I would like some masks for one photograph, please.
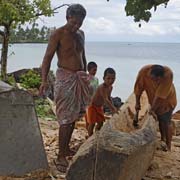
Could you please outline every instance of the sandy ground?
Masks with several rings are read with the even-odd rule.
[[[45,150],[46,152],[49,165],[49,171],[38,172],[37,174],[29,174],[24,177],[11,178],[9,177],[0,177],[0,180],[65,180],[65,174],[59,172],[53,162],[54,159],[56,159],[58,151],[58,123],[55,121],[48,121],[40,119],[39,118],[40,127],[42,134]],[[180,180],[180,136],[175,136],[173,137],[172,146],[172,152],[165,152],[158,148],[157,149],[155,153],[154,157],[148,170],[147,171],[146,176],[141,180]],[[71,144],[71,148],[75,150],[77,150],[82,143],[86,140],[85,137],[87,135],[87,131],[84,127],[85,123],[82,121],[80,122],[79,122],[75,129],[73,133]],[[68,160],[71,161],[70,157]],[[159,134],[158,136],[158,141],[159,139]]]
[[[172,148],[172,152],[163,152],[161,148],[157,148],[156,152],[155,153],[154,158],[148,170],[147,171],[146,176],[142,179],[147,180],[180,180],[180,136],[175,136],[173,137]],[[53,121],[46,121],[40,120],[40,125],[44,141],[46,151],[50,168],[50,172],[51,176],[55,179],[52,180],[61,180],[65,179],[65,174],[60,173],[56,168],[53,162],[53,159],[55,159],[58,151],[58,126],[57,122]],[[82,123],[78,123],[78,126],[74,131],[72,139],[71,145],[74,149],[78,149],[79,146],[85,141],[85,137],[87,134],[86,129],[83,127],[84,125],[83,121]]]

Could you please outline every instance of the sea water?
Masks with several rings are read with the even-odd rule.
[[[97,76],[100,83],[103,81],[103,72],[107,67],[111,67],[115,69],[116,73],[116,80],[113,86],[112,97],[119,96],[124,102],[128,97],[133,91],[133,88],[136,77],[139,70],[142,66],[149,64],[159,64],[169,66],[173,70],[174,74],[174,83],[176,88],[177,94],[178,102],[180,102],[180,53],[180,44],[176,43],[150,43],[112,42],[86,42],[86,46],[85,48],[86,52],[86,56],[87,62],[91,61],[95,61],[98,66]],[[47,45],[48,44],[13,44],[9,47],[8,66],[8,72],[16,71],[16,70],[28,68],[38,67],[41,65],[42,61]],[[57,64],[57,59],[56,54],[52,61],[51,68],[55,73]],[[180,108],[180,104],[178,104],[176,110]]]

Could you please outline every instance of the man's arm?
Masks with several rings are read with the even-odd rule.
[[[50,37],[48,44],[42,64],[42,82],[40,88],[40,95],[43,95],[45,92],[46,87],[47,89],[47,77],[49,72],[52,59],[57,48],[57,45],[58,41],[55,33],[53,33]]]
[[[141,109],[140,101],[141,95],[143,93],[136,95],[135,93],[136,102],[135,106],[135,110],[138,111]]]
[[[141,73],[141,71],[140,71],[137,77],[134,87],[134,92],[136,100],[135,108],[137,112],[138,111],[141,109],[140,103],[140,100],[142,93],[144,90],[144,81],[143,77]]]
[[[84,68],[85,73],[87,69],[87,64],[85,52],[85,35],[83,31],[81,30],[79,30],[81,34],[81,36],[83,40],[83,48],[82,57]]]
[[[84,48],[82,56],[83,60],[84,70],[86,73],[87,69],[87,63],[85,54],[85,50]]]

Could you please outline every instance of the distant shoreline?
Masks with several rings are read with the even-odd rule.
[[[86,43],[100,43],[98,44],[105,43],[117,43],[130,45],[137,44],[180,44],[180,42],[132,42],[116,41],[86,41]],[[13,42],[9,42],[9,44],[44,44],[48,43],[48,39],[47,41],[27,41]],[[1,45],[3,43],[1,42],[0,42]]]

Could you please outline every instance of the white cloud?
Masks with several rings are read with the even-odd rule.
[[[131,24],[131,26],[130,26],[134,33],[140,35],[146,35],[150,36],[157,35],[155,36],[160,35],[165,35],[166,33],[165,29],[158,25],[152,25],[150,26],[143,24],[141,28],[140,28],[136,26],[134,25],[136,24]]]
[[[125,4],[125,0],[111,0],[108,2],[105,0],[65,0],[67,1],[51,0],[54,7],[64,3],[79,3],[84,5],[87,10],[87,16],[82,27],[85,31],[88,36],[86,36],[87,40],[92,40],[94,36],[96,40],[106,39],[107,40],[125,40],[131,37],[136,37],[139,41],[143,41],[145,37],[149,37],[151,41],[156,41],[168,38],[168,40],[173,41],[175,40],[180,42],[180,0],[170,0],[166,9],[163,5],[159,7],[155,13],[152,9],[152,16],[151,20],[147,23],[142,22],[142,27],[140,28],[138,27],[138,23],[134,23],[133,17],[127,17],[124,8]],[[48,18],[43,18],[47,26],[62,26],[66,22],[65,17],[65,13],[66,7],[63,7],[54,17]]]
[[[86,21],[86,25],[85,28],[86,32],[90,33],[91,32],[92,32],[96,34],[112,34],[117,33],[117,31],[113,21],[107,19],[103,17],[100,17],[96,19],[92,18],[88,18]]]

